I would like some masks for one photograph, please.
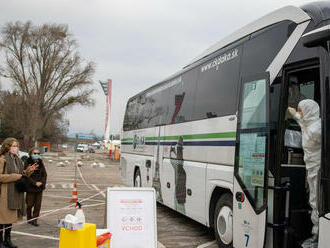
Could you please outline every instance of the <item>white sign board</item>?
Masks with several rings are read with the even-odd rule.
[[[111,243],[111,248],[156,248],[157,246],[156,202],[155,191],[153,188],[108,188],[107,193],[107,229],[109,229],[112,234]]]

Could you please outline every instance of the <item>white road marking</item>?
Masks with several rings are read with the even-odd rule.
[[[96,185],[92,184],[90,185],[98,191],[100,191],[100,190]],[[105,195],[103,191],[102,193],[101,193],[104,198],[105,198]]]
[[[158,241],[157,248],[166,248],[163,244]]]
[[[49,189],[46,191],[51,192],[68,192],[72,189],[67,190],[69,189],[64,190],[62,187],[62,189],[58,189],[54,188],[56,189]],[[82,189],[77,189],[78,195],[80,191],[81,192],[94,192],[96,191],[92,189],[88,189],[80,190]]]
[[[43,197],[60,198],[66,199],[70,199],[73,197],[71,196],[72,197],[61,196],[51,195],[43,194]]]
[[[72,195],[71,197],[62,196],[58,196],[52,195],[43,194],[43,197],[58,198],[68,199],[72,199]],[[90,199],[88,201],[100,202],[104,202],[104,200]]]
[[[66,168],[68,169],[63,169],[59,171],[56,171],[56,175],[60,174],[64,174],[65,173],[70,172],[74,173],[74,169],[70,168]]]
[[[47,182],[46,187],[47,188],[51,187],[53,190],[55,188],[55,184],[51,184],[53,183],[49,184]]]
[[[60,178],[59,180],[62,181],[73,181],[76,179],[72,178]],[[52,178],[52,181],[58,181],[58,180],[54,180],[54,178]]]
[[[92,185],[101,186],[109,186],[109,184],[94,184]],[[86,185],[82,183],[77,183],[77,186],[82,185]]]
[[[57,174],[50,177],[51,178],[66,177],[74,177],[74,172],[72,171],[65,171],[67,172],[59,173],[55,173]]]
[[[58,240],[60,239],[58,238],[44,235],[38,235],[27,233],[15,231],[12,231],[12,233],[20,235],[28,236],[33,237],[45,239]]]
[[[50,188],[49,187],[53,189],[56,188],[56,184],[57,185],[61,188],[65,188],[63,189],[69,188],[73,188],[73,183],[48,183],[47,182],[46,187]],[[109,184],[92,184],[94,188],[98,191],[100,190],[96,185],[102,186],[106,186]],[[79,184],[81,183],[77,184],[77,192],[79,188],[79,186],[85,186],[85,184]]]
[[[196,247],[199,248],[205,248],[211,245],[216,243],[215,239],[214,241],[212,241],[202,244]]]
[[[56,185],[57,184],[61,184],[59,181],[61,180],[57,181],[52,182],[54,181],[52,181],[46,184],[47,185],[51,185],[52,184]],[[93,185],[100,186],[106,186],[110,187],[112,185],[106,184],[95,184]],[[85,186],[85,184],[83,183],[76,183],[77,187],[80,186]],[[71,185],[73,184],[72,182]]]
[[[73,184],[62,183],[62,185],[61,183],[62,188],[66,189],[64,188],[73,188]]]
[[[75,174],[75,172],[73,171],[64,171],[60,173],[55,172],[57,173],[52,175],[51,174],[50,178],[54,178],[65,177],[70,177],[74,178]]]
[[[83,208],[93,207],[101,205],[103,205],[106,203],[104,202],[100,203],[86,205],[83,205]],[[53,212],[58,209],[52,209],[43,211],[40,212],[44,214],[45,213]]]

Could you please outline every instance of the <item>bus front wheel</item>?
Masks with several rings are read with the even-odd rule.
[[[233,203],[232,195],[230,194],[225,194],[221,196],[217,202],[215,209],[214,222],[214,230],[216,239],[219,247],[222,248],[232,248],[233,242]]]
[[[141,174],[139,168],[137,168],[134,175],[134,187],[141,187],[142,185],[141,178]]]

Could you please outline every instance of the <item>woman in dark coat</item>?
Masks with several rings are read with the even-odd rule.
[[[30,183],[28,187],[26,197],[27,213],[27,217],[28,223],[34,226],[40,226],[35,218],[39,217],[41,207],[42,197],[43,190],[44,190],[46,185],[47,175],[45,167],[40,157],[40,151],[36,148],[32,148],[29,153],[29,158],[25,162],[25,168],[34,164],[38,164],[38,168],[34,172],[29,178],[30,179]],[[33,209],[33,215],[32,212],[32,207]],[[35,219],[31,221],[31,219]]]
[[[13,138],[8,138],[3,141],[0,151],[0,183],[1,187],[0,202],[0,248],[6,247],[7,248],[14,248],[18,247],[14,245],[11,240],[11,231],[12,223],[18,222],[16,220],[21,220],[24,214],[24,193],[18,191],[15,186],[15,182],[23,176],[21,175],[30,176],[38,165],[29,166],[24,170],[24,166],[18,156],[18,141]],[[5,234],[3,240],[3,228],[5,228]]]

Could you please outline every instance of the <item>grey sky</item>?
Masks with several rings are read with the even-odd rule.
[[[103,134],[104,130],[105,110],[105,98],[97,80],[113,79],[113,85],[111,123],[111,133],[120,133],[126,102],[129,97],[169,76],[177,71],[207,48],[237,29],[258,18],[274,10],[287,5],[299,6],[312,1],[296,0],[252,0],[246,1],[238,0],[124,0],[11,0],[1,2],[0,24],[12,21],[24,21],[31,20],[34,24],[51,23],[59,23],[68,24],[70,31],[78,41],[80,54],[86,59],[94,61],[96,65],[96,72],[94,76],[96,105],[91,108],[85,108],[75,107],[67,111],[67,117],[70,121],[70,133],[81,132],[87,133],[93,130],[96,134]],[[1,85],[5,88],[9,85]]]

